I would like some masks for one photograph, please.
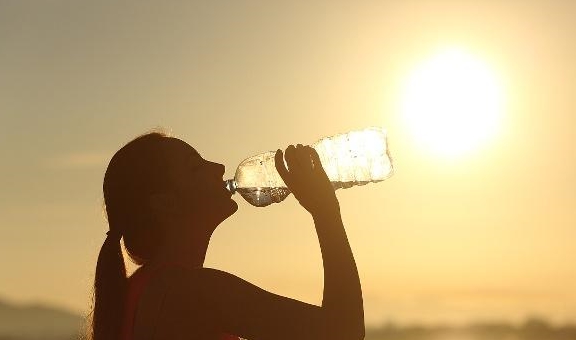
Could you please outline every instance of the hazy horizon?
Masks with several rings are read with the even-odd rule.
[[[364,294],[366,321],[374,325],[388,319],[401,323],[463,323],[474,320],[502,320],[517,322],[538,315],[555,323],[576,322],[576,268],[570,261],[576,257],[576,160],[574,91],[576,83],[575,1],[511,1],[478,3],[474,1],[312,1],[305,4],[256,1],[225,2],[125,3],[78,3],[73,1],[25,2],[0,0],[0,188],[0,296],[16,302],[41,301],[82,313],[88,310],[96,258],[107,229],[102,209],[102,178],[111,155],[130,139],[160,125],[196,148],[204,158],[226,164],[226,178],[232,177],[239,162],[250,155],[296,143],[311,143],[322,137],[374,125],[386,127],[396,171],[393,177],[381,183],[338,191],[343,219],[359,270]],[[320,252],[311,219],[290,195],[285,202],[265,208],[252,207],[236,194],[239,211],[218,228],[212,238],[205,265],[225,270],[276,293],[319,305],[322,295],[322,272]],[[481,145],[458,156],[446,157],[431,152],[413,135],[402,114],[403,87],[412,72],[439,53],[452,49],[462,50],[488,65],[498,80],[503,100],[494,134]],[[431,137],[449,132],[435,128]]]

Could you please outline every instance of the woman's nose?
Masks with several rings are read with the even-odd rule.
[[[222,164],[216,163],[212,163],[214,168],[214,170],[218,177],[223,177],[225,172],[225,166]]]
[[[222,177],[224,176],[225,172],[225,166],[222,164],[218,164],[219,168],[219,176]]]

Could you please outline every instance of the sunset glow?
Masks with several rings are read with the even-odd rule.
[[[180,1],[168,3],[145,0],[136,2],[80,1],[0,1],[0,189],[0,339],[80,339],[77,335],[49,336],[49,330],[84,327],[84,316],[91,316],[96,265],[110,226],[106,220],[103,182],[111,157],[130,140],[149,131],[163,131],[190,144],[206,161],[223,165],[216,182],[234,178],[239,164],[248,157],[373,126],[386,129],[386,143],[377,138],[347,140],[338,157],[330,157],[335,142],[325,142],[321,161],[328,176],[338,176],[338,165],[361,164],[370,174],[349,171],[340,178],[349,185],[360,178],[383,180],[393,167],[393,176],[381,182],[335,190],[350,249],[361,280],[367,340],[401,339],[440,340],[576,340],[576,246],[576,99],[576,1]],[[237,212],[218,225],[211,236],[203,266],[230,273],[272,293],[319,306],[324,302],[324,257],[313,217],[292,193],[280,203],[257,208],[236,193]],[[57,315],[35,322],[44,305],[72,313],[71,323]],[[551,332],[571,323],[573,329],[568,337],[531,336],[547,328]],[[124,254],[128,275],[139,268]],[[387,152],[393,162],[369,162]],[[224,192],[217,184],[204,203]],[[254,182],[262,198],[266,187]],[[35,328],[38,336],[24,338]],[[7,319],[9,309],[18,320]]]

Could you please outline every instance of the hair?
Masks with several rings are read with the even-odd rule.
[[[132,261],[139,265],[144,264],[152,259],[163,237],[163,231],[148,207],[149,194],[165,191],[172,186],[168,172],[170,165],[168,159],[170,155],[170,142],[176,140],[161,132],[151,132],[138,137],[124,146],[112,157],[104,177],[103,188],[105,208],[110,231],[100,250],[97,262],[94,282],[92,315],[89,333],[92,340],[115,340],[119,338],[122,325],[127,285],[126,269],[119,238],[123,236],[125,248]]]

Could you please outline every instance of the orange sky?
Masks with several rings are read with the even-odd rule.
[[[576,45],[575,4],[570,1],[510,1],[494,2],[436,1],[310,2],[299,4],[256,1],[163,4],[144,1],[133,4],[58,2],[0,2],[0,226],[0,297],[16,301],[45,301],[83,312],[87,307],[97,253],[107,230],[102,211],[101,183],[108,159],[125,141],[156,126],[163,126],[198,149],[205,158],[226,164],[228,177],[244,157],[292,143],[309,143],[325,136],[373,125],[387,127],[396,169],[394,177],[384,182],[338,192],[343,216],[362,279],[367,321],[464,321],[475,318],[520,320],[528,315],[540,315],[558,322],[576,319],[576,268],[570,260],[576,258],[576,183],[575,132]],[[402,83],[420,61],[450,45],[462,48],[489,64],[507,89],[499,134],[483,147],[460,158],[443,159],[420,148],[404,126],[399,106]],[[239,212],[221,225],[213,237],[206,265],[230,271],[275,292],[319,304],[322,286],[321,257],[311,220],[291,196],[284,203],[265,208],[252,208],[238,196]]]

